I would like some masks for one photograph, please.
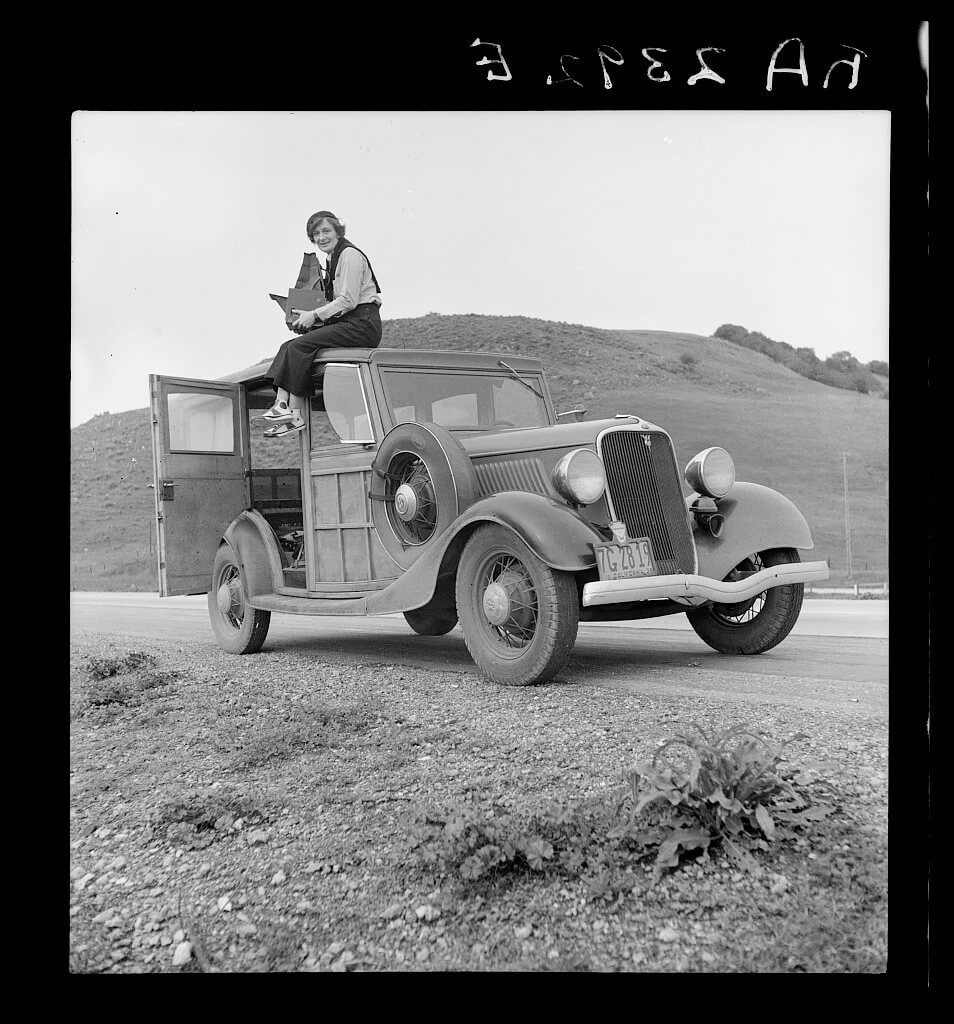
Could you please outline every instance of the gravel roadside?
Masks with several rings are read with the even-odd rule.
[[[531,688],[498,688],[474,675],[386,665],[352,668],[293,653],[273,651],[239,659],[203,644],[107,637],[79,632],[71,637],[71,971],[78,973],[342,971],[612,971],[881,973],[887,966],[887,718],[885,706],[809,706],[716,696],[617,691],[564,681]],[[596,878],[544,870],[470,882],[440,860],[423,865],[408,841],[423,822],[445,820],[453,807],[498,808],[518,830],[551,804],[605,799],[622,785],[625,771],[646,763],[659,743],[695,721],[713,727],[743,723],[780,740],[802,731],[810,737],[790,747],[789,760],[829,761],[839,809],[809,836],[771,846],[760,858],[761,874],[744,873],[715,852],[655,879],[649,863],[639,866],[632,888],[607,895]],[[657,684],[669,668],[647,673]]]

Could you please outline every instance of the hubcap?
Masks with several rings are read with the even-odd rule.
[[[514,655],[528,647],[536,634],[538,611],[536,594],[527,568],[516,558],[508,553],[491,557],[479,574],[478,590],[488,636],[501,654]]]
[[[216,605],[224,620],[235,629],[241,629],[245,614],[245,608],[240,576],[238,570],[235,566],[228,566],[223,574],[221,583],[216,592]]]
[[[409,453],[399,453],[391,462],[384,476],[387,481],[385,500],[389,503],[388,518],[395,535],[404,546],[426,543],[433,535],[437,526],[438,514],[438,505],[434,487],[426,464],[418,457]]]
[[[510,599],[507,591],[499,582],[493,582],[486,588],[483,598],[483,610],[489,622],[496,627],[505,623],[510,615]]]
[[[397,490],[394,501],[395,509],[400,519],[405,522],[409,522],[416,516],[418,509],[418,500],[417,493],[411,485],[404,483]]]

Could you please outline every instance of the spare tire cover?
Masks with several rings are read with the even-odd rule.
[[[385,550],[403,568],[409,568],[477,497],[476,474],[471,462],[459,443],[448,430],[433,423],[406,422],[396,426],[384,437],[372,466],[371,506],[373,523]]]

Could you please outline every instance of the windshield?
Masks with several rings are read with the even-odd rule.
[[[509,374],[466,372],[433,372],[417,369],[383,369],[382,376],[395,422],[432,422],[451,430],[479,430],[497,427],[535,427],[549,424],[545,402],[523,383]],[[540,374],[523,373],[523,377],[542,394],[543,384]]]

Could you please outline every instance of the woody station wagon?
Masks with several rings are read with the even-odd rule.
[[[476,666],[497,684],[522,685],[548,680],[566,664],[581,621],[614,621],[685,613],[697,634],[719,653],[761,654],[785,639],[799,616],[804,582],[827,579],[827,562],[800,560],[814,546],[806,520],[787,497],[758,483],[736,480],[733,460],[722,447],[710,447],[691,458],[681,479],[671,438],[664,429],[632,414],[585,422],[581,410],[556,414],[541,361],[516,355],[381,348],[326,350],[315,361],[316,394],[305,409],[306,427],[295,438],[266,442],[255,419],[273,403],[274,390],[264,379],[270,360],[214,381],[150,376],[161,596],[207,593],[212,628],[223,649],[240,655],[261,649],[273,612],[319,615],[402,614],[416,634],[441,636],[458,624]]]

